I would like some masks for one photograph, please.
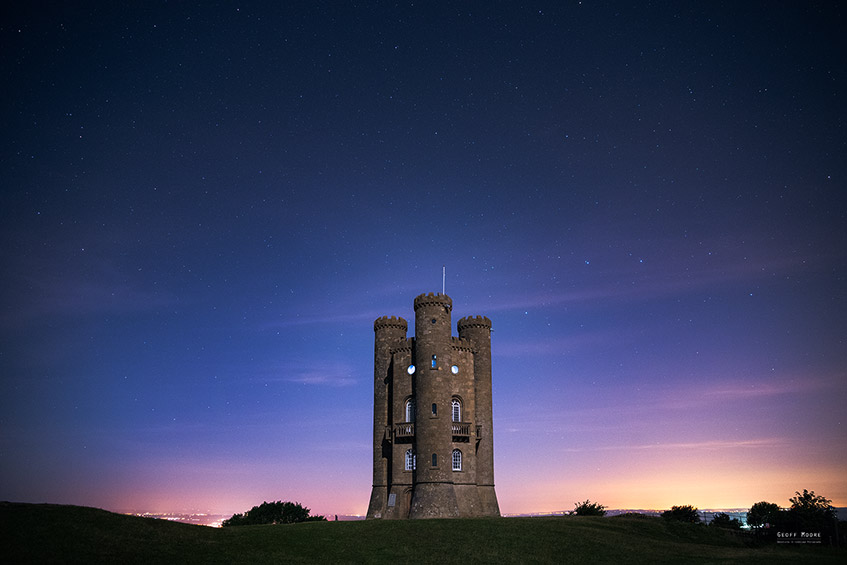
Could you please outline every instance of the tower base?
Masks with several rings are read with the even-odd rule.
[[[460,516],[454,487],[452,483],[419,483],[415,485],[410,508],[409,518],[414,519],[441,518],[455,518]]]
[[[455,484],[454,489],[458,503],[460,517],[475,517],[484,516],[477,485],[475,484]]]
[[[495,490],[494,485],[480,485],[478,489],[481,506],[482,516],[494,516],[499,517],[500,513],[499,506]]]
[[[387,496],[387,486],[377,486],[373,486],[367,513],[367,519],[382,519],[385,515]]]

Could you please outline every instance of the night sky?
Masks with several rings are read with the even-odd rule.
[[[587,497],[613,508],[748,507],[762,499],[785,506],[795,490],[809,489],[847,507],[847,167],[845,129],[845,8],[842,2],[306,2],[151,2],[5,5],[1,13],[0,176],[0,500],[81,504],[116,510],[241,512],[265,500],[297,500],[317,513],[360,514],[366,512],[372,478],[373,320],[385,314],[413,318],[413,298],[420,293],[441,291],[443,265],[455,321],[469,314],[492,318],[495,479],[503,513],[566,510]]]

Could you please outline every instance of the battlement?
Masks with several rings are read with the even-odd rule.
[[[374,330],[375,332],[381,329],[390,328],[402,329],[404,333],[407,331],[408,327],[407,321],[401,317],[393,316],[384,316],[374,320]]]
[[[492,325],[491,321],[488,317],[482,316],[468,316],[460,319],[457,323],[457,328],[459,332],[466,328],[486,328],[490,330]]]
[[[452,299],[445,294],[439,293],[428,293],[426,294],[421,294],[414,299],[414,310],[416,311],[421,307],[429,305],[435,305],[444,307],[452,311]]]
[[[398,353],[404,352],[411,353],[412,349],[413,342],[413,338],[399,338],[397,344],[390,347],[390,352],[392,355]]]
[[[451,346],[453,350],[463,351],[467,351],[472,353],[476,353],[476,351],[473,347],[470,341],[464,338],[456,337],[451,335]]]

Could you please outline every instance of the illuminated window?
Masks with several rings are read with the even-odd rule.
[[[454,422],[461,422],[461,403],[458,399],[454,398],[451,402],[452,420]]]
[[[434,354],[432,355],[431,364],[431,368],[436,368],[436,355]]]
[[[409,471],[414,470],[416,465],[415,456],[412,449],[408,449],[405,453],[405,470]]]
[[[452,471],[462,471],[462,452],[456,448],[452,453]]]
[[[411,423],[415,422],[415,404],[414,399],[411,398],[406,401],[405,408],[405,412],[406,422]]]

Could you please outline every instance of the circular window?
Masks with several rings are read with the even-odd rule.
[[[411,375],[414,374],[415,370],[415,366],[413,365],[409,365],[407,369],[407,373]]]
[[[433,318],[432,320],[431,318],[431,323],[434,324],[435,324],[437,320],[435,319],[437,318]]]
[[[458,366],[457,365],[453,365],[451,368],[451,372],[454,374],[458,374],[459,370]]]

